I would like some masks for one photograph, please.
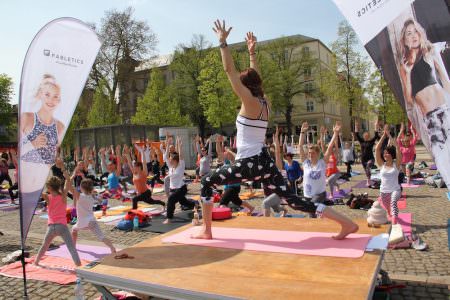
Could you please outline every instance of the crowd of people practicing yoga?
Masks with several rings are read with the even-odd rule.
[[[227,40],[231,30],[225,27],[225,23],[217,20],[213,29],[217,35],[224,69],[235,94],[239,97],[242,105],[236,119],[236,134],[233,138],[214,134],[205,140],[196,135],[187,147],[193,147],[198,155],[195,181],[200,181],[201,191],[201,204],[186,197],[188,189],[185,179],[186,166],[183,156],[183,141],[178,137],[169,136],[158,148],[149,145],[115,146],[98,149],[86,147],[82,149],[76,148],[72,155],[74,167],[70,174],[59,149],[42,197],[47,204],[48,220],[48,230],[35,262],[37,264],[55,236],[62,236],[76,264],[81,265],[75,246],[79,230],[89,229],[115,253],[115,248],[102,232],[94,216],[92,208],[98,199],[116,198],[121,199],[126,191],[132,190],[132,208],[136,210],[139,202],[161,205],[166,215],[165,223],[171,223],[177,203],[191,209],[202,206],[203,228],[191,238],[213,239],[212,227],[213,189],[222,189],[220,206],[227,206],[230,202],[251,212],[255,209],[254,205],[240,199],[241,184],[251,182],[262,185],[265,197],[262,206],[264,216],[270,216],[273,211],[285,215],[288,207],[308,214],[312,217],[328,218],[340,224],[341,230],[333,238],[342,239],[358,230],[358,226],[350,219],[325,205],[328,199],[326,189],[328,184],[331,198],[339,189],[338,178],[351,176],[353,163],[359,158],[365,171],[368,187],[372,185],[371,176],[374,163],[379,168],[381,177],[380,196],[384,206],[392,216],[392,222],[396,223],[398,213],[397,202],[400,197],[401,183],[405,178],[409,182],[414,166],[416,136],[413,129],[402,125],[397,139],[393,137],[389,126],[376,122],[373,137],[367,132],[360,133],[360,125],[356,121],[351,140],[344,141],[341,133],[342,125],[337,121],[328,135],[326,128],[321,128],[316,143],[307,138],[310,129],[307,122],[303,122],[297,143],[275,130],[272,136],[267,135],[271,105],[263,90],[262,79],[256,61],[256,38],[252,32],[247,33],[246,39],[250,60],[250,68],[240,72],[236,70]],[[12,150],[1,155],[0,166],[0,184],[7,180],[12,203],[18,197],[17,172],[14,185],[9,175],[8,167],[13,164],[17,170],[17,154]],[[66,216],[67,198],[72,198],[77,210],[77,222],[69,232]],[[163,185],[167,201],[152,199],[152,191],[157,183]],[[340,172],[337,166],[343,162],[346,166],[346,172]],[[360,155],[355,152],[355,140],[360,144]],[[94,185],[102,193],[95,196]]]

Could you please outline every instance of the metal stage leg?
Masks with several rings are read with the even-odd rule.
[[[116,300],[116,298],[103,286],[98,285],[94,284],[93,284],[96,289],[101,293],[106,300]]]

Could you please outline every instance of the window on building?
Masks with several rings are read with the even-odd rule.
[[[304,46],[302,49],[302,54],[305,55],[309,55],[310,53],[310,48],[308,46]]]
[[[309,112],[313,112],[314,110],[314,102],[312,101],[307,101],[306,104],[306,111]]]
[[[309,67],[305,67],[304,70],[304,76],[309,77],[311,76],[311,68]]]
[[[305,93],[311,93],[314,89],[314,87],[312,82],[309,82],[305,84]]]

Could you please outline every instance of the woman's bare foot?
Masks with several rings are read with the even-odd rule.
[[[212,239],[212,232],[208,232],[203,228],[200,232],[196,234],[192,234],[191,237],[193,239],[205,239],[209,240]]]
[[[170,224],[171,222],[171,220],[169,219],[165,219],[167,220],[163,221],[163,224]]]
[[[337,235],[331,237],[336,240],[341,240],[343,239],[350,234],[358,231],[359,227],[358,225],[352,222],[344,225],[340,225],[342,226],[340,233]]]

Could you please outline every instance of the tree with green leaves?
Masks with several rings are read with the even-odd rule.
[[[112,102],[118,103],[117,110],[122,105],[131,105],[121,98],[116,100],[117,90],[120,84],[121,88],[121,95],[128,95],[127,90],[127,81],[129,76],[141,60],[153,52],[157,43],[157,38],[149,26],[146,21],[139,21],[134,18],[134,10],[131,6],[122,11],[112,10],[106,12],[104,18],[102,19],[100,28],[96,31],[102,41],[102,45],[90,75],[90,85],[99,86],[102,81],[105,89],[104,93],[109,99]]]
[[[4,126],[5,133],[4,135],[0,134],[0,140],[7,140],[16,128],[15,119],[12,113],[14,109],[10,103],[12,99],[13,93],[13,82],[11,78],[5,74],[0,74],[0,126]]]
[[[98,126],[118,124],[120,123],[120,117],[117,112],[115,100],[110,98],[107,93],[107,84],[101,81],[99,85],[95,90],[92,106],[88,113],[87,122],[88,127],[93,127]]]
[[[406,115],[403,109],[400,105],[383,77],[381,72],[377,69],[370,74],[368,82],[367,89],[372,108],[377,111],[379,115],[385,123],[392,124],[398,124],[406,120]]]
[[[180,45],[176,48],[172,62],[169,69],[175,73],[175,78],[170,84],[169,89],[174,92],[170,93],[174,96],[173,100],[177,102],[184,113],[189,116],[190,122],[198,127],[201,136],[204,136],[207,123],[207,118],[205,114],[204,107],[200,104],[199,95],[199,88],[201,84],[200,80],[201,62],[206,56],[210,48],[210,44],[205,39],[203,35],[195,35],[189,45]]]
[[[223,69],[223,65],[221,59],[220,52],[214,50],[209,52],[201,62],[201,71],[199,77],[200,84],[199,89],[199,101],[203,108],[208,122],[215,127],[222,128],[223,125],[232,123],[236,116],[236,109],[239,104],[238,98],[235,95],[232,90],[227,77]]]
[[[355,33],[351,27],[346,21],[342,21],[339,25],[338,32],[338,39],[331,44],[331,48],[336,58],[336,71],[335,76],[331,78],[335,80],[334,86],[338,86],[342,84],[345,88],[339,87],[339,91],[343,94],[340,95],[342,103],[348,106],[349,110],[349,114],[352,119],[355,115],[355,108],[362,104],[363,98],[361,97],[364,93],[365,82],[369,73],[369,63],[366,57],[363,57],[356,49],[359,43]]]
[[[136,113],[132,119],[132,123],[142,125],[175,126],[189,125],[189,121],[187,117],[182,115],[177,102],[173,100],[172,92],[166,87],[162,72],[157,68],[151,70],[150,78],[150,82],[146,89],[145,93],[142,97],[138,98]]]
[[[316,84],[312,75],[316,72],[318,65],[318,60],[301,46],[306,41],[299,37],[293,37],[284,37],[273,41],[261,48],[260,62],[265,91],[269,96],[272,102],[273,109],[283,113],[285,117],[289,136],[292,134],[292,115],[294,111],[294,97],[301,94],[307,94],[311,95],[314,93]]]

